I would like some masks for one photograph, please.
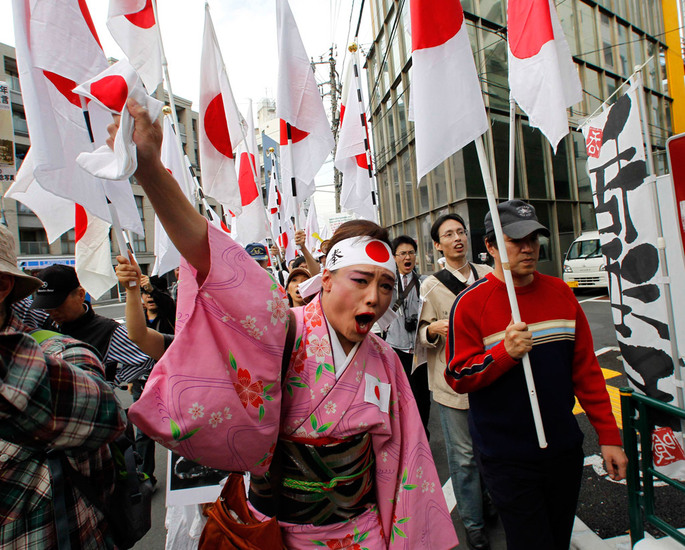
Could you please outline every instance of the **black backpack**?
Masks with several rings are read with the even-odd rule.
[[[65,489],[66,481],[78,489],[88,502],[102,512],[109,527],[108,531],[119,550],[128,550],[151,529],[151,506],[153,487],[150,478],[137,467],[142,461],[135,451],[133,425],[129,422],[124,433],[108,445],[114,464],[115,475],[114,489],[105,502],[100,497],[88,478],[72,467],[64,451],[50,450],[47,454],[48,463],[52,479],[53,504],[59,550],[71,550],[69,519],[66,506]],[[43,343],[54,337],[65,338],[61,334],[45,330],[31,331],[31,336],[43,347]],[[62,348],[79,347],[91,347],[81,342],[67,343],[61,342]]]

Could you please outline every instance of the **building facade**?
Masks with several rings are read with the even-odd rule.
[[[647,62],[643,70],[649,116],[649,125],[658,174],[667,172],[665,141],[672,134],[671,107],[665,63],[664,19],[660,0],[566,0],[555,4],[583,85],[583,101],[569,110],[570,134],[561,141],[555,154],[540,131],[529,126],[527,118],[518,109],[515,123],[516,143],[515,197],[529,201],[535,206],[540,221],[551,229],[551,238],[543,240],[539,268],[542,272],[560,276],[564,254],[575,237],[582,232],[596,228],[589,178],[586,171],[585,143],[577,126],[598,108],[631,74],[635,66]],[[423,272],[436,271],[438,255],[432,244],[429,228],[436,218],[446,212],[458,212],[470,226],[471,249],[474,257],[485,250],[483,243],[483,218],[488,209],[474,143],[469,144],[427,175],[417,187],[413,125],[408,119],[411,61],[411,40],[408,33],[410,0],[371,0],[374,42],[367,54],[370,122],[372,126],[382,224],[388,227],[393,235],[408,234],[418,238],[420,267]],[[491,127],[484,137],[493,175],[500,197],[506,197],[508,190],[509,94],[507,74],[506,3],[502,0],[461,0]]]
[[[2,216],[13,233],[17,244],[17,255],[21,266],[28,270],[39,269],[52,263],[74,264],[75,240],[74,228],[67,232],[59,239],[52,243],[48,243],[46,234],[40,221],[31,210],[19,202],[10,199],[2,198]],[[0,43],[0,82],[4,81],[9,85],[12,108],[16,165],[17,172],[30,146],[30,142],[17,68],[15,49],[8,45]],[[135,199],[144,228],[145,236],[131,233],[131,243],[139,263],[144,273],[150,273],[154,264],[154,212],[150,203],[140,186],[132,179],[132,187]],[[199,178],[200,177],[198,144],[199,116],[189,100],[175,96],[175,104],[179,122],[179,132],[184,149]],[[168,95],[160,86],[154,95],[168,105],[169,101]],[[115,256],[119,253],[113,238],[112,261],[116,265]],[[2,181],[3,196],[13,182]],[[115,288],[102,298],[117,297],[117,289]],[[210,204],[216,208],[216,203],[210,200]]]

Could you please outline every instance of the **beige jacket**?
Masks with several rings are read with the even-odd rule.
[[[446,339],[440,335],[436,336],[433,340],[429,340],[427,333],[427,326],[437,320],[449,319],[449,315],[456,296],[432,274],[424,280],[420,289],[421,296],[424,301],[419,320],[419,342],[426,348],[428,369],[429,387],[436,402],[449,407],[459,409],[469,409],[467,394],[457,394],[445,381],[444,374],[446,367]],[[480,278],[493,270],[489,266],[482,264],[472,264]],[[446,265],[445,269],[449,270],[454,276],[464,283],[469,283],[458,271]]]

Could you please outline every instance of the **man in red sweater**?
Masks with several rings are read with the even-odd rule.
[[[566,284],[557,278],[540,274],[536,270],[540,247],[539,235],[549,236],[549,231],[539,223],[532,205],[513,199],[498,206],[511,273],[523,322],[513,324],[504,279],[503,268],[496,242],[490,214],[485,219],[487,249],[496,262],[494,271],[461,293],[452,308],[447,344],[446,381],[456,392],[469,393],[470,409],[469,424],[479,468],[504,524],[508,550],[539,548],[568,550],[579,492],[583,463],[582,443],[583,435],[572,412],[576,395],[598,435],[602,454],[610,477],[615,480],[624,479],[627,462],[602,373],[595,356],[589,325],[580,305]],[[521,360],[527,352],[530,358],[548,446],[544,449],[539,448]]]

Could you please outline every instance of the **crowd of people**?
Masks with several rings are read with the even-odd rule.
[[[261,353],[235,372],[260,384],[261,394],[240,395],[245,413],[211,417],[250,434],[210,443],[239,465],[256,449],[267,449],[264,468],[253,468],[246,504],[255,523],[277,518],[284,548],[380,548],[449,549],[459,544],[430,449],[428,424],[432,405],[440,417],[451,481],[469,549],[489,549],[486,521],[500,515],[509,550],[537,548],[569,549],[582,472],[582,434],[572,412],[576,396],[598,435],[607,470],[613,479],[625,478],[627,461],[584,313],[566,284],[538,272],[539,236],[548,234],[529,203],[508,200],[498,206],[514,285],[524,322],[513,324],[491,217],[484,219],[487,249],[495,268],[469,261],[469,225],[454,212],[439,217],[430,229],[434,247],[444,258],[444,268],[426,277],[416,269],[417,242],[408,234],[390,240],[387,230],[363,219],[347,222],[314,252],[306,248],[304,230],[295,234],[300,254],[287,266],[279,249],[254,242],[243,249],[194,210],[160,160],[161,130],[134,101],[127,106],[134,119],[138,162],[137,178],[183,259],[170,290],[165,279],[144,276],[132,255],[118,258],[117,275],[126,293],[126,324],[119,324],[95,313],[72,267],[54,265],[31,277],[17,268],[12,234],[0,225],[0,495],[0,548],[61,548],[53,490],[55,474],[45,460],[50,451],[63,449],[71,468],[80,471],[105,498],[113,488],[113,464],[108,444],[121,434],[128,420],[112,388],[127,385],[139,410],[149,413],[147,396],[173,356],[176,370],[201,376],[204,366],[195,359],[199,349],[263,345]],[[67,519],[72,548],[113,548],[104,514],[67,479]],[[137,429],[136,445],[145,475],[155,482],[155,440],[169,446],[150,420]],[[530,359],[549,445],[539,448],[521,362],[526,353]],[[239,383],[227,366],[225,383],[209,391],[218,402],[234,400]],[[238,317],[248,295],[254,319],[271,318],[263,329]],[[279,408],[271,428],[260,424],[272,403]],[[198,543],[202,549],[216,544],[216,531],[206,532]],[[260,419],[246,415],[259,398]],[[35,339],[36,330],[52,332],[41,344]],[[232,366],[238,352],[216,359]],[[201,506],[189,511],[206,522]]]

